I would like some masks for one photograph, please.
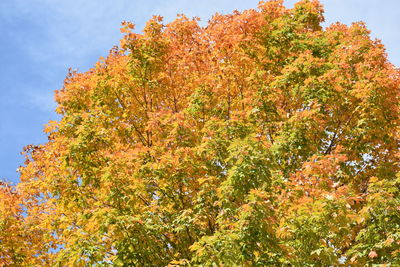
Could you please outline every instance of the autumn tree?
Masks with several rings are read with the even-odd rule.
[[[62,118],[47,125],[48,142],[37,147],[31,146],[25,150],[26,164],[20,169],[21,181],[15,189],[3,186],[0,192],[2,201],[1,228],[0,260],[9,264],[75,266],[338,266],[367,266],[373,264],[400,265],[399,91],[399,70],[390,63],[380,40],[371,40],[369,31],[362,22],[349,26],[339,23],[323,28],[323,6],[316,0],[302,0],[291,9],[285,8],[281,0],[261,1],[258,8],[225,15],[215,14],[203,28],[197,20],[180,15],[171,23],[164,24],[161,17],[156,16],[149,20],[141,34],[135,33],[133,23],[123,22],[121,31],[124,35],[119,46],[86,73],[70,72],[61,90],[56,91],[57,112]],[[39,237],[27,248],[25,235]]]

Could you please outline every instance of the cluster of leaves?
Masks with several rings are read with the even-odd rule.
[[[124,34],[120,47],[111,50],[109,55],[86,73],[70,72],[56,98],[61,119],[46,126],[49,140],[45,145],[26,148],[26,165],[20,169],[21,181],[15,189],[3,184],[0,189],[0,264],[80,266],[92,265],[105,266],[362,266],[373,264],[400,264],[399,86],[400,72],[387,60],[384,48],[378,40],[371,40],[363,22],[348,26],[338,23],[322,29],[323,9],[318,0],[302,0],[291,9],[285,8],[281,0],[270,0],[259,4],[258,8],[226,15],[215,14],[206,27],[199,27],[197,18],[190,19],[182,15],[165,26],[161,17],[152,17],[141,35],[133,32],[134,25],[125,21],[121,30]]]

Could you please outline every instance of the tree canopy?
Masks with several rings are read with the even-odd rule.
[[[49,142],[38,146],[27,146],[24,152],[27,162],[19,169],[21,182],[13,187],[6,183],[0,184],[0,265],[32,266],[364,266],[375,264],[400,265],[399,70],[390,63],[380,41],[371,39],[369,31],[361,21],[350,26],[338,23],[323,28],[323,6],[316,0],[301,0],[291,9],[285,8],[281,0],[261,1],[258,8],[225,15],[215,14],[205,26],[199,26],[198,19],[181,15],[166,25],[158,15],[149,20],[141,34],[135,33],[133,23],[123,22],[121,43],[87,72],[70,71],[62,88],[55,93],[60,121],[51,121],[45,128]]]

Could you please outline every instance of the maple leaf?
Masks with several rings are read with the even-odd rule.
[[[75,266],[98,265],[135,266],[332,266],[361,264],[368,265],[391,262],[398,265],[399,241],[398,218],[400,190],[399,145],[399,121],[400,73],[387,59],[383,45],[371,39],[364,23],[355,23],[349,26],[337,23],[325,28],[322,4],[316,0],[301,0],[291,9],[285,7],[282,0],[261,1],[258,8],[213,16],[205,27],[198,24],[199,19],[180,15],[171,23],[164,23],[162,17],[155,16],[147,22],[141,34],[133,33],[134,24],[122,22],[120,48],[115,47],[91,69],[82,73],[70,70],[62,89],[56,91],[58,121],[50,121],[45,130],[49,141],[40,146],[27,146],[24,151],[25,163],[19,169],[21,182],[16,187],[0,182],[0,265],[27,266]],[[364,248],[379,248],[379,254],[374,250],[369,252]]]

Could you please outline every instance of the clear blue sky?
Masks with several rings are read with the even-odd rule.
[[[124,20],[131,21],[137,25],[137,29],[142,29],[145,21],[155,14],[163,16],[167,22],[172,20],[178,12],[191,16],[198,16],[205,21],[215,12],[226,13],[236,9],[240,10],[257,7],[258,0],[202,0],[198,1],[186,0],[0,0],[0,102],[0,178],[18,182],[16,170],[23,160],[20,154],[23,146],[30,144],[39,144],[45,142],[46,138],[42,131],[44,125],[48,120],[57,118],[54,112],[53,90],[60,88],[69,67],[84,71],[91,67],[100,56],[106,56],[110,48],[118,43],[121,36],[119,32],[120,22]],[[348,24],[355,21],[365,21],[373,36],[381,39],[387,50],[391,61],[400,67],[400,0],[321,0],[325,7],[327,24],[338,21]],[[296,0],[287,0],[286,5],[291,7]]]

